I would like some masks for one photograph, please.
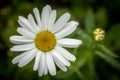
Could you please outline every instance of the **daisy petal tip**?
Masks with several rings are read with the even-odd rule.
[[[79,44],[75,46],[78,47],[82,44],[82,40],[76,40],[76,43]]]
[[[67,68],[65,67],[64,70],[61,71],[67,72]]]
[[[71,61],[75,62],[76,61],[76,57],[74,57],[76,56],[72,57]]]
[[[51,11],[51,6],[47,4],[43,9],[45,9],[49,11]]]
[[[48,4],[44,7],[50,8],[52,7]]]
[[[32,16],[31,12],[28,16],[28,18],[31,18]]]
[[[68,67],[72,64],[69,63],[67,63],[66,66]]]
[[[75,26],[78,26],[80,24],[76,21],[71,21],[70,23]]]
[[[21,68],[25,66],[23,63],[22,65],[19,61],[18,66],[20,68]]]
[[[67,72],[67,68],[66,70],[63,71],[66,72]]]
[[[14,64],[18,63],[13,59],[12,62]]]
[[[71,16],[69,12],[65,13],[66,16],[70,17]]]
[[[10,36],[9,39],[11,41],[13,37],[14,36]]]
[[[75,21],[75,26],[78,26],[79,24],[79,23]]]
[[[13,46],[11,49],[10,47],[10,51],[14,51]]]
[[[18,15],[18,20],[20,20],[24,18],[24,17],[20,15],[19,17]]]
[[[52,73],[51,76],[55,76],[56,74],[57,73]]]
[[[76,61],[76,57],[73,57],[75,58],[71,61]]]
[[[38,73],[39,77],[42,77],[43,75],[42,73],[41,75],[39,71]]]
[[[36,7],[32,9],[34,10],[32,11],[38,10],[38,8]]]
[[[79,45],[80,45],[84,42],[82,40],[79,40]]]
[[[39,77],[42,77],[44,75],[39,74]]]
[[[9,39],[11,43],[15,38],[17,36],[10,36]]]
[[[33,7],[33,11],[35,14],[38,10],[39,11],[37,7],[35,7],[34,9]]]
[[[37,69],[33,69],[33,71],[37,71]]]
[[[33,71],[37,71],[39,69],[37,67],[33,67]]]
[[[19,20],[22,16],[18,16]]]
[[[19,32],[21,28],[18,27],[17,30],[17,32]]]
[[[23,64],[22,66],[19,62],[18,65],[19,68],[23,67]]]
[[[33,71],[37,71],[37,69],[35,68],[33,68]]]

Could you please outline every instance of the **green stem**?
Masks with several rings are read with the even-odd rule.
[[[88,59],[88,65],[89,71],[90,75],[89,73],[91,80],[95,80],[96,78],[96,74],[94,65],[93,58],[94,58],[92,54]]]
[[[76,73],[79,78],[80,79],[85,80],[85,78],[78,68],[74,68],[75,73]]]

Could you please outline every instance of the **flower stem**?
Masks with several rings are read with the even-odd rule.
[[[76,73],[79,78],[80,79],[85,80],[85,78],[83,74],[82,74],[78,68],[74,68],[75,73]]]

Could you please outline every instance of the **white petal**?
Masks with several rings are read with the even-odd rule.
[[[28,30],[34,32],[32,33],[36,33],[36,32],[32,27],[29,21],[27,21],[29,20],[23,17],[24,16],[19,16],[19,18],[18,22],[21,26],[22,27]]]
[[[42,29],[42,25],[40,15],[38,8],[34,8],[33,11],[35,15],[35,17],[37,21],[38,26],[40,29],[41,30]]]
[[[68,13],[66,13],[62,15],[56,22],[53,27],[52,32],[54,32],[54,33],[59,31],[63,28],[70,18],[70,14]]]
[[[46,56],[46,52],[45,55],[45,59],[44,64],[45,62],[44,71],[44,75],[48,74],[48,71],[47,62],[46,58],[47,60]]]
[[[35,71],[37,71],[39,67],[39,64],[41,59],[41,55],[42,53],[41,52],[37,50],[36,58],[35,59],[35,63],[33,69]]]
[[[19,62],[20,60],[20,59],[29,54],[29,51],[26,51],[21,54],[15,57],[12,61],[13,64],[15,64]]]
[[[29,29],[30,24],[28,20],[24,17],[23,16],[19,16],[18,22],[21,26],[22,27],[26,29]]]
[[[54,63],[53,58],[51,54],[52,53],[47,53],[46,55],[47,65],[51,76],[52,74],[52,76],[56,75],[56,68]]]
[[[56,50],[60,52],[58,53],[63,56],[65,58],[70,61],[75,61],[76,59],[76,57],[69,52],[63,48],[59,46],[56,46]]]
[[[47,4],[46,7],[47,7],[49,12],[51,12],[51,6]]]
[[[42,29],[45,30],[48,28],[48,21],[50,16],[51,8],[49,5],[47,5],[43,8],[41,16],[42,22]]]
[[[22,67],[26,65],[35,57],[36,53],[36,49],[33,49],[28,52],[29,54],[25,56],[21,59],[20,60],[18,66],[21,67]]]
[[[39,68],[38,72],[39,76],[42,76],[44,74],[44,70],[45,62],[44,63],[45,59],[45,53],[42,53],[41,55],[41,59]]]
[[[82,42],[81,40],[66,38],[64,38],[62,39],[57,40],[57,44],[63,47],[74,48],[79,47],[80,44],[81,46]]]
[[[56,10],[54,10],[50,13],[50,17],[48,23],[48,30],[50,30],[50,32],[53,28],[54,23],[56,19]]]
[[[52,53],[53,56],[57,58],[60,62],[67,66],[70,66],[70,62],[64,58],[64,57],[59,54],[57,50],[54,50]]]
[[[63,29],[57,33],[55,34],[57,39],[59,39],[67,36],[73,32],[74,31],[75,31],[78,25],[78,22],[72,21],[66,24],[64,29]]]
[[[28,16],[28,19],[32,27],[32,30],[33,28],[36,33],[37,34],[40,30],[36,24],[34,19],[33,18],[33,17],[30,13]]]
[[[11,42],[15,44],[24,44],[33,42],[33,40],[31,39],[29,39],[23,36],[11,36],[10,39]]]
[[[63,71],[66,72],[67,70],[67,69],[63,63],[58,59],[56,59],[58,58],[53,55],[53,57],[54,61],[59,68]]]
[[[19,19],[18,18],[18,22],[22,28],[24,28],[30,31],[31,31],[28,26],[28,25],[24,23],[24,22]]]
[[[21,27],[17,28],[17,32],[24,36],[28,38],[33,39],[35,38],[35,34],[34,34],[23,28],[19,28]]]
[[[12,51],[24,51],[32,49],[35,47],[34,43],[30,43],[30,44],[16,45],[9,49]]]

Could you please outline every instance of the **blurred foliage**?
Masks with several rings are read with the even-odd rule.
[[[0,63],[0,72],[1,80],[120,80],[120,57],[119,59],[120,53],[120,23],[120,15],[119,17],[120,11],[120,1],[118,0],[66,0],[17,0],[13,0],[3,1],[1,0],[0,11]],[[20,53],[14,53],[9,51],[9,49],[13,44],[10,43],[9,38],[11,35],[15,35],[17,34],[16,29],[19,25],[17,22],[18,16],[21,15],[27,17],[28,13],[32,13],[32,9],[37,6],[41,12],[43,6],[45,5],[47,4],[51,5],[53,9],[57,9],[58,17],[64,13],[67,12],[71,13],[71,20],[75,20],[79,22],[80,23],[78,29],[72,34],[69,37],[75,38],[83,40],[83,44],[78,48],[74,49],[67,49],[76,56],[77,60],[71,63],[73,64],[69,67],[67,72],[64,72],[58,69],[57,75],[53,77],[48,75],[41,77],[38,76],[38,73],[33,71],[32,69],[34,62],[34,60],[23,68],[18,68],[18,66],[11,63],[11,61],[15,56],[19,54]],[[97,28],[98,27],[103,28],[106,32],[104,40],[100,42],[96,42],[94,39],[92,34],[93,30]]]

